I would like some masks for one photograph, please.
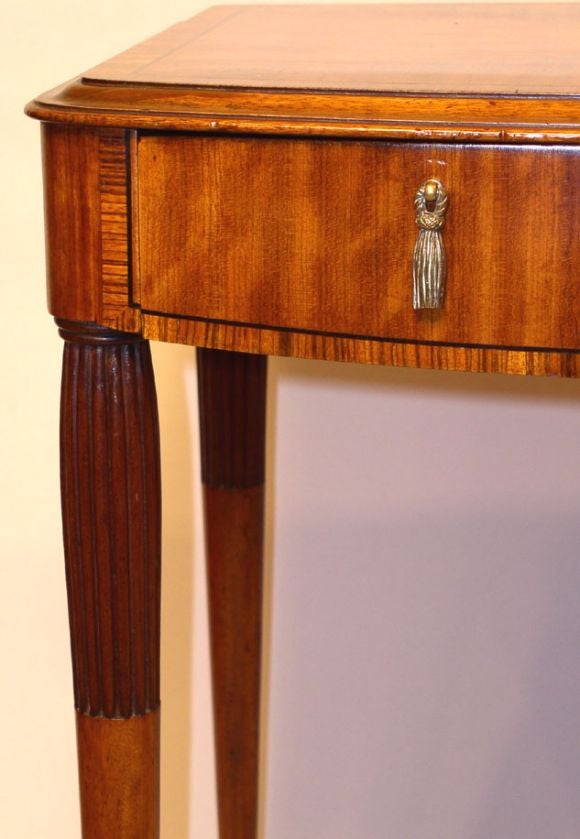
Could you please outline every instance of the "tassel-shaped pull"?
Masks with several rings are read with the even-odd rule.
[[[443,305],[445,291],[446,269],[446,255],[441,230],[444,224],[448,200],[448,193],[439,181],[429,180],[418,189],[414,201],[416,212],[416,224],[420,228],[413,255],[413,309],[437,309]]]

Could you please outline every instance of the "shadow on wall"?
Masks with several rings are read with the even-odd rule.
[[[264,716],[263,837],[303,839],[578,839],[580,754],[578,643],[580,639],[579,558],[580,447],[575,445],[580,409],[580,382],[392,369],[271,359],[269,379],[266,666]],[[202,562],[191,524],[198,454],[193,350],[163,346],[155,352],[161,416],[166,494],[164,510],[164,831],[173,837],[191,832],[192,608]],[[215,839],[215,803],[209,802],[205,839]]]
[[[391,370],[281,361],[277,365],[278,415],[275,473],[277,478],[268,790],[265,834],[284,839],[315,835],[317,839],[547,839],[578,839],[580,804],[576,791],[580,770],[580,725],[573,709],[580,706],[579,536],[580,448],[576,442],[580,405],[580,383],[574,381]]]

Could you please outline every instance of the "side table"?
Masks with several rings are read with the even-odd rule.
[[[148,338],[198,347],[201,438],[209,589],[220,839],[256,839],[258,761],[266,370],[268,354],[436,369],[577,377],[580,373],[580,54],[577,49],[580,5],[311,6],[219,6],[187,20],[31,102],[26,113],[42,121],[49,308],[65,341],[61,412],[61,485],[84,839],[159,839],[160,474],[156,401]]]

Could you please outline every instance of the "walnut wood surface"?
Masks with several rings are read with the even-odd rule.
[[[491,14],[487,5],[312,5],[226,6],[210,9],[84,74],[87,80],[194,86],[342,90],[390,92],[560,95],[580,94],[580,56],[576,45],[580,19],[580,5],[497,5]]]
[[[159,710],[125,720],[89,716],[76,712],[79,763],[82,839],[159,839]]]
[[[204,495],[216,750],[220,839],[257,839],[257,825],[262,605],[262,578],[266,365],[266,358],[209,350],[198,350],[202,468]]]
[[[61,412],[61,474],[63,521],[76,709],[89,715],[124,719],[156,709],[159,704],[160,545],[160,480],[156,398],[148,344],[133,336],[61,321],[61,333],[65,339]]]
[[[314,332],[328,336],[520,348],[580,349],[580,288],[577,278],[580,261],[580,207],[573,184],[580,182],[580,152],[573,148],[545,149],[339,141],[193,137],[177,136],[143,136],[139,142],[137,206],[141,257],[139,280],[143,311],[274,329]],[[413,201],[417,188],[430,178],[439,178],[450,195],[443,236],[447,252],[447,292],[443,309],[432,314],[412,309],[412,254],[417,235]]]

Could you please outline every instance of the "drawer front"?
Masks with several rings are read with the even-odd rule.
[[[293,139],[270,139],[145,135],[138,142],[133,217],[137,229],[134,291],[144,311],[278,329],[390,340],[537,348],[580,348],[580,152],[571,147],[474,146]],[[446,297],[440,310],[413,310],[412,259],[418,232],[414,203],[415,191],[429,179],[438,179],[448,192],[449,201],[442,233],[447,259]]]

